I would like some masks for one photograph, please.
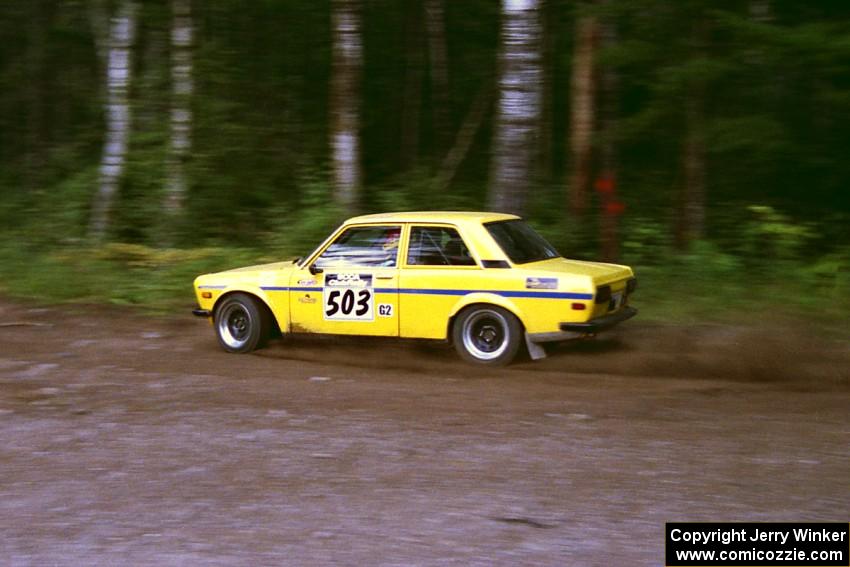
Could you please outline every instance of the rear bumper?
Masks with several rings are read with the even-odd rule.
[[[594,319],[590,321],[582,323],[560,323],[560,330],[566,332],[589,333],[595,333],[605,330],[633,317],[637,314],[637,309],[630,307],[625,307],[615,313]]]
[[[212,316],[212,314],[209,310],[201,309],[194,309],[192,312],[193,315],[200,317],[208,318]]]

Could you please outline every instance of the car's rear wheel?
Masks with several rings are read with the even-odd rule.
[[[215,311],[214,323],[218,339],[223,348],[229,352],[238,353],[247,353],[264,346],[270,335],[271,327],[271,317],[264,305],[259,304],[257,300],[245,294],[237,293],[224,298]]]
[[[522,334],[522,325],[514,315],[501,307],[489,305],[475,305],[467,308],[460,313],[453,326],[453,342],[457,351],[463,359],[475,363],[494,366],[508,365],[516,356],[521,344]]]

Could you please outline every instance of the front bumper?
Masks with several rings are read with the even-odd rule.
[[[203,309],[193,309],[192,314],[199,317],[203,317],[208,318],[212,316],[212,315],[211,311]]]
[[[637,314],[637,309],[630,307],[624,307],[617,312],[582,323],[560,323],[560,330],[566,332],[589,333],[596,333],[605,330],[633,317]]]

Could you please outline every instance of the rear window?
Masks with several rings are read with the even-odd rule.
[[[521,264],[559,257],[561,256],[554,247],[522,220],[510,220],[486,223],[485,227],[510,260],[516,264]]]
[[[421,227],[417,226],[412,228],[408,250],[407,265],[449,265],[472,266],[476,265],[467,247],[456,230],[448,227]]]

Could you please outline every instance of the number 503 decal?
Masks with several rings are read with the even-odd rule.
[[[374,296],[371,288],[364,288],[358,289],[346,288],[342,289],[326,288],[323,295],[323,302],[324,318],[332,320],[374,320]]]

